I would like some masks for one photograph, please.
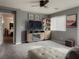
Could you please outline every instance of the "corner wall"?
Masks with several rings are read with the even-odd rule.
[[[65,40],[67,40],[71,38],[73,38],[77,43],[78,46],[79,42],[78,33],[79,35],[78,31],[79,33],[79,7],[75,7],[77,8],[74,8],[63,11],[49,15],[51,17],[59,16],[64,15],[65,15],[77,14],[78,27],[76,28],[67,28],[67,30],[65,31],[52,31],[52,40],[62,44],[65,44]]]

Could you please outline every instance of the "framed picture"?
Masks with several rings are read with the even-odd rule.
[[[35,20],[40,20],[40,16],[39,15],[35,15]]]
[[[72,14],[74,15],[69,15],[67,16],[66,25],[67,28],[77,28],[77,14]]]
[[[29,13],[29,20],[34,20],[34,15],[31,13]]]
[[[10,23],[9,26],[10,29],[14,28],[13,27],[13,23]]]
[[[46,30],[50,30],[50,19],[48,18],[46,18],[42,20],[43,24],[43,29]]]

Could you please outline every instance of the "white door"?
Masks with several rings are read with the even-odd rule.
[[[4,43],[3,42],[3,18],[4,17],[0,16],[0,44]]]

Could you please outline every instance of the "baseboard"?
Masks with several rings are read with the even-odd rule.
[[[17,43],[16,44],[16,45],[21,44],[23,43],[19,42]]]

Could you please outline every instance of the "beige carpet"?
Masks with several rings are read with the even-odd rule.
[[[0,48],[0,59],[28,59],[28,51],[31,49],[33,49],[41,47],[47,47],[47,48],[51,47],[59,49],[61,52],[62,53],[66,54],[69,50],[70,48],[57,44],[52,41],[39,41],[41,42],[31,43],[26,44],[12,45],[1,45]],[[62,50],[63,48],[63,52]]]

